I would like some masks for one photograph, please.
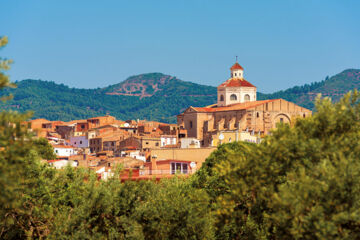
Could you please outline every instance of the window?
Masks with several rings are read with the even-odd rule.
[[[183,163],[182,166],[182,173],[187,174],[188,172],[188,165],[185,163]]]
[[[303,118],[307,117],[305,116],[307,115],[303,114]]]
[[[250,101],[250,95],[246,94],[244,97],[244,101],[246,102]]]
[[[193,122],[191,121],[189,122],[190,128],[193,128]]]
[[[235,101],[233,100],[237,100],[237,96],[234,94],[233,93],[230,97],[230,100]]]
[[[156,144],[155,142],[155,146],[159,146],[159,145],[158,141]]]
[[[237,73],[235,73],[235,76],[237,76]]]
[[[282,118],[280,118],[280,122],[283,123],[284,121],[284,119]]]
[[[183,174],[187,174],[188,172],[188,164],[186,163],[173,163],[175,162],[171,163],[171,174],[181,173]]]
[[[80,141],[80,144],[82,144],[82,141]]]
[[[257,118],[259,118],[259,112],[257,112],[256,116],[257,114]]]
[[[85,125],[81,125],[81,129],[84,129],[85,127]]]
[[[150,143],[148,142],[144,143],[147,145]]]
[[[176,170],[175,169],[175,163],[171,163],[171,174],[175,174]]]
[[[222,95],[220,95],[220,101],[224,101],[224,96]]]
[[[183,164],[180,163],[176,163],[176,172],[181,172],[181,165]]]
[[[229,143],[232,141],[231,136],[229,139]]]

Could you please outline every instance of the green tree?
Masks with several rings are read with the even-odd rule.
[[[142,226],[145,239],[213,239],[213,222],[211,214],[211,209],[208,208],[208,195],[201,189],[194,189],[187,179],[174,177],[173,179],[162,181],[152,187],[150,194],[146,201],[139,205],[135,213],[136,218],[138,222]]]
[[[16,112],[10,112],[2,111],[0,114],[0,238],[16,238],[23,235],[24,231],[18,231],[18,228],[13,226],[25,225],[18,222],[17,219],[18,209],[23,207],[22,197],[25,190],[26,192],[26,185],[29,184],[27,177],[32,171],[32,165],[36,160],[35,155],[31,154],[32,146],[31,136],[28,134],[27,129],[23,126],[22,122],[28,119],[29,114],[20,114]],[[7,87],[14,87],[14,85],[10,83],[9,78],[4,72],[10,68],[11,60],[0,59],[0,89]],[[0,48],[5,46],[7,43],[7,38],[3,36],[0,40]]]
[[[40,157],[43,159],[49,160],[56,159],[56,155],[54,152],[54,150],[50,143],[49,143],[47,139],[43,138],[38,138],[40,139],[35,139],[33,142],[35,148]]]
[[[215,170],[224,180],[230,190],[217,198],[217,203],[221,206],[216,214],[220,215],[218,224],[226,228],[233,222],[241,230],[236,233],[237,238],[258,239],[354,239],[360,238],[360,217],[359,213],[360,193],[360,114],[359,93],[355,91],[346,95],[340,102],[333,104],[330,99],[317,100],[316,105],[317,110],[312,117],[304,119],[298,119],[293,127],[285,124],[280,124],[277,129],[258,146],[245,153],[239,151],[229,152],[225,160],[215,166]]]

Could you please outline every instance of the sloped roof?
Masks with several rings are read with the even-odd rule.
[[[73,146],[63,145],[52,145],[54,149],[55,148],[75,148]]]
[[[243,70],[243,67],[237,62],[229,69],[232,70],[239,70],[237,69]]]
[[[256,87],[249,82],[243,78],[231,78],[229,79],[217,87],[254,87],[254,88]]]
[[[263,104],[279,100],[281,99],[270,99],[272,100],[253,101],[241,103],[233,104],[228,106],[218,107],[191,107],[197,112],[214,112],[225,111],[240,110],[252,108],[259,106]]]
[[[104,116],[101,116],[89,118],[86,120],[91,120],[102,119],[111,118],[115,119],[115,117],[108,115]]]

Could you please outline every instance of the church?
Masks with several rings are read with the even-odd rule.
[[[256,87],[244,78],[244,69],[237,61],[230,69],[230,78],[217,87],[217,103],[206,107],[189,107],[181,114],[177,116],[179,128],[187,131],[187,137],[200,140],[202,147],[216,146],[218,143],[222,143],[240,140],[241,134],[248,133],[252,135],[262,136],[268,134],[270,130],[275,128],[277,123],[282,122],[289,124],[297,118],[304,118],[311,115],[311,111],[286,100],[282,99],[274,99],[257,101],[256,96],[257,91]]]

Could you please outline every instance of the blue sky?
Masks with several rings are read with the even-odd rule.
[[[0,56],[13,59],[14,63],[9,73],[13,81],[27,78],[49,80],[75,87],[88,88],[102,87],[120,82],[132,75],[151,72],[160,72],[176,76],[182,80],[215,86],[219,85],[229,77],[229,67],[235,62],[235,56],[239,55],[239,63],[245,68],[244,77],[259,88],[260,92],[271,92],[324,79],[327,75],[331,76],[348,68],[360,68],[360,1],[304,0],[225,1],[199,0],[180,1],[170,0],[131,0],[126,1],[54,0],[0,0],[0,35],[7,35],[10,43],[0,51]]]

